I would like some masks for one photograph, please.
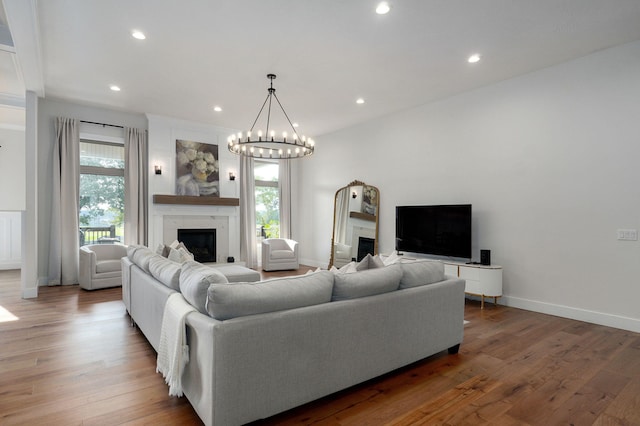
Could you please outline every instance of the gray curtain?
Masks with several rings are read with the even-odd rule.
[[[255,191],[254,162],[253,158],[240,155],[240,160],[240,223],[240,253],[241,259],[245,261],[248,268],[253,268],[257,267],[257,246],[256,231],[255,208]]]
[[[125,132],[125,220],[124,227],[125,245],[136,244],[147,245],[148,190],[148,153],[147,134],[146,130],[126,127]]]
[[[65,285],[78,283],[79,265],[79,145],[79,121],[75,119],[63,118],[56,118],[55,127],[56,136],[53,154],[52,201],[49,259],[49,285]]]
[[[287,159],[279,160],[279,176],[278,180],[279,184],[279,203],[280,225],[280,238],[291,238],[291,160]]]

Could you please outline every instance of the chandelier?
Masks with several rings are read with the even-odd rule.
[[[256,158],[275,159],[279,159],[302,158],[313,154],[314,150],[314,140],[305,136],[300,137],[275,93],[275,88],[273,88],[273,81],[277,76],[274,74],[268,74],[267,77],[270,81],[270,86],[268,89],[268,94],[250,130],[245,133],[239,132],[228,137],[228,147],[229,151],[235,154]],[[292,129],[290,136],[286,131],[279,134],[269,128],[271,119],[272,98],[274,97]],[[261,129],[254,133],[254,128],[267,105],[268,105],[266,120],[266,130],[264,134]]]

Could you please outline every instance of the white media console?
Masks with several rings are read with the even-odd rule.
[[[494,304],[497,303],[497,299],[502,296],[502,267],[497,265],[490,265],[470,264],[447,261],[443,261],[445,269],[445,274],[465,279],[466,282],[465,293],[470,295],[479,296],[481,299],[481,309],[484,309],[484,301],[485,297],[492,297],[494,300]]]

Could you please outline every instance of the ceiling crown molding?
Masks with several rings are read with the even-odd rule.
[[[26,90],[35,92],[40,97],[45,97],[42,61],[42,52],[36,0],[3,0],[3,3],[17,59],[17,63],[18,73],[22,79]]]

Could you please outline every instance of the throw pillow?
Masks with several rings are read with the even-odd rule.
[[[155,253],[164,257],[167,258],[170,252],[170,247],[164,244],[160,243],[156,248]]]
[[[398,252],[394,250],[391,254],[382,259],[385,266],[397,263],[402,259],[402,256],[398,255]]]
[[[367,254],[356,266],[356,271],[361,271],[383,267],[384,265],[378,256],[375,257],[370,254]]]
[[[356,265],[356,263],[352,261],[346,264],[341,267],[334,270],[335,267],[332,267],[332,272],[342,274],[353,273],[357,272]]]
[[[179,281],[181,270],[181,264],[172,261],[166,258],[159,256],[151,258],[149,263],[149,267],[151,275],[166,286],[173,289],[173,290],[180,291]]]
[[[193,261],[195,256],[182,247],[176,248],[171,248],[168,257],[169,260],[179,263],[183,263],[187,261]]]
[[[402,271],[399,265],[392,265],[387,267],[368,270],[363,271],[352,274],[336,274],[334,278],[334,284],[332,301],[352,299],[379,294],[397,290],[402,276]]]
[[[207,290],[211,284],[228,283],[227,278],[219,271],[213,268],[208,267],[194,261],[187,261],[182,264],[179,280],[179,287],[181,292],[186,300],[203,314],[207,314],[206,304],[207,302]]]
[[[400,283],[400,287],[401,289],[425,285],[430,284],[444,280],[444,264],[439,261],[430,261],[420,260],[422,261],[406,262],[399,263],[402,270],[402,277]]]
[[[294,277],[276,279],[254,283],[213,284],[208,288],[207,311],[210,316],[218,320],[225,320],[237,317],[291,309],[315,305],[330,302],[334,280],[332,272],[326,271],[321,271],[312,274]]]

